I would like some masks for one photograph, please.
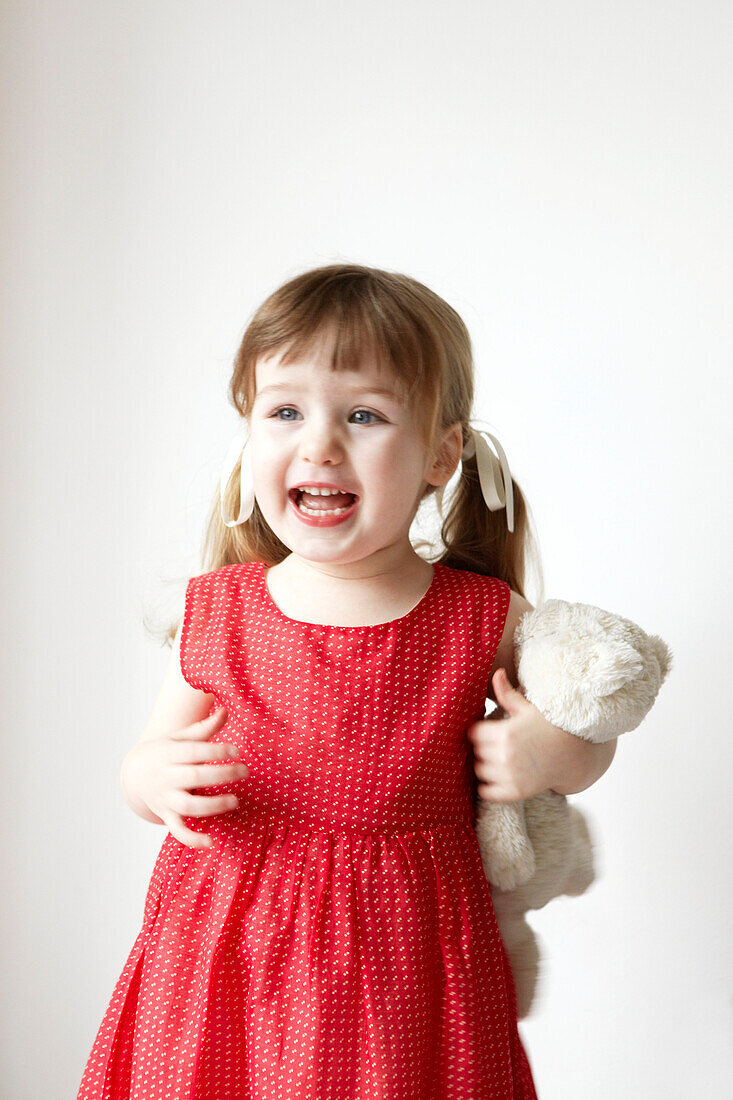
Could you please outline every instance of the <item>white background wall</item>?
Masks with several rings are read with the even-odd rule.
[[[632,618],[672,646],[676,668],[644,726],[621,741],[615,762],[599,784],[574,798],[601,835],[599,880],[584,898],[558,901],[534,917],[545,952],[544,987],[535,1015],[520,1025],[541,1100],[676,1100],[725,1094],[731,1079],[730,805],[729,670],[729,416],[731,255],[731,6],[713,2],[388,2],[102,4],[72,0],[4,6],[4,283],[2,652],[4,872],[2,1096],[15,1100],[74,1096],[96,1031],[141,922],[144,894],[163,832],[131,814],[119,791],[119,766],[146,720],[168,657],[143,626],[178,614],[186,576],[196,572],[204,519],[236,417],[225,396],[230,361],[250,313],[276,285],[307,267],[343,259],[404,271],[429,284],[463,314],[474,339],[480,389],[475,413],[499,437],[531,504],[543,552],[546,595],[595,603]]]

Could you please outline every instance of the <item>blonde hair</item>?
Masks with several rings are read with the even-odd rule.
[[[326,332],[334,332],[330,369],[358,370],[366,359],[391,372],[401,384],[406,397],[417,403],[425,446],[432,450],[441,433],[453,424],[460,423],[465,445],[474,396],[474,367],[470,337],[462,318],[449,304],[423,284],[406,275],[355,264],[337,263],[312,269],[294,277],[270,294],[254,313],[238,347],[228,390],[232,403],[242,417],[249,419],[256,394],[256,362],[262,357],[281,352],[281,363],[291,363],[307,353]],[[441,527],[440,537],[444,550],[436,560],[449,566],[499,578],[524,597],[526,565],[533,559],[542,585],[537,540],[532,534],[528,506],[516,480],[512,479],[514,502],[514,532],[508,532],[505,510],[489,511],[482,497],[475,456],[463,462],[462,474]],[[291,552],[268,526],[256,502],[250,518],[239,526],[227,527],[221,519],[218,484],[207,523],[202,555],[204,573],[226,564],[261,561],[274,566]],[[223,496],[228,515],[239,512],[239,461],[231,474]],[[180,619],[168,629],[167,640],[174,638]],[[426,486],[422,499],[436,492],[436,486]]]

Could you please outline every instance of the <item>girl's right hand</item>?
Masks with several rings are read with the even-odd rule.
[[[205,817],[227,812],[237,808],[239,799],[233,794],[204,796],[192,794],[192,789],[240,780],[250,775],[246,764],[231,762],[239,754],[236,746],[220,742],[211,743],[207,740],[223,726],[228,717],[225,707],[219,709],[206,718],[166,735],[140,740],[128,753],[123,763],[121,781],[125,796],[144,804],[182,844],[193,847],[208,847],[213,843],[209,836],[187,828],[183,823],[183,816]],[[228,760],[227,764],[212,768],[208,761]]]

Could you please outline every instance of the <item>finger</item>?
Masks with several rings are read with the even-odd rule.
[[[497,803],[508,803],[522,801],[518,792],[513,787],[494,782],[487,783],[483,782],[477,786],[477,792],[480,798],[485,801]]]
[[[211,736],[225,724],[229,716],[225,707],[220,707],[210,715],[181,729],[171,732],[168,736],[176,740],[205,739]]]
[[[194,764],[189,764],[176,765],[169,774],[171,785],[179,789],[188,790],[201,787],[206,787],[243,780],[249,776],[249,770],[244,763],[220,764],[214,765],[205,763],[200,765]]]
[[[505,738],[503,732],[495,722],[476,732],[472,740],[474,764],[479,763],[487,765],[491,762],[499,763],[503,760]]]
[[[479,758],[475,761],[473,770],[475,775],[479,781],[487,784],[497,782],[495,768],[489,765],[488,761]]]
[[[194,795],[187,791],[171,791],[168,797],[168,802],[173,811],[183,816],[205,817],[233,811],[239,807],[239,801],[236,795],[230,793],[216,796],[208,796]]]
[[[238,746],[222,742],[205,742],[192,740],[180,741],[175,742],[171,749],[169,759],[174,763],[192,764],[206,762],[225,760],[238,759],[240,751]]]
[[[213,839],[206,834],[202,834],[188,828],[184,825],[180,815],[174,811],[169,810],[160,815],[172,835],[184,845],[195,848],[209,848],[213,843]]]
[[[499,668],[492,679],[492,683],[498,706],[510,714],[515,713],[520,703],[524,700],[524,696],[512,685],[504,668]]]
[[[488,718],[483,718],[469,725],[466,730],[466,734],[468,739],[477,749],[483,746],[484,748],[492,743],[497,738],[497,733],[495,726],[486,724],[491,720]]]

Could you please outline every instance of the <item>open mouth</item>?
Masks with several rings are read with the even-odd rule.
[[[336,516],[343,515],[350,511],[358,498],[355,494],[344,492],[314,494],[308,493],[301,489],[296,488],[289,491],[290,498],[300,511],[307,515],[317,517]]]

